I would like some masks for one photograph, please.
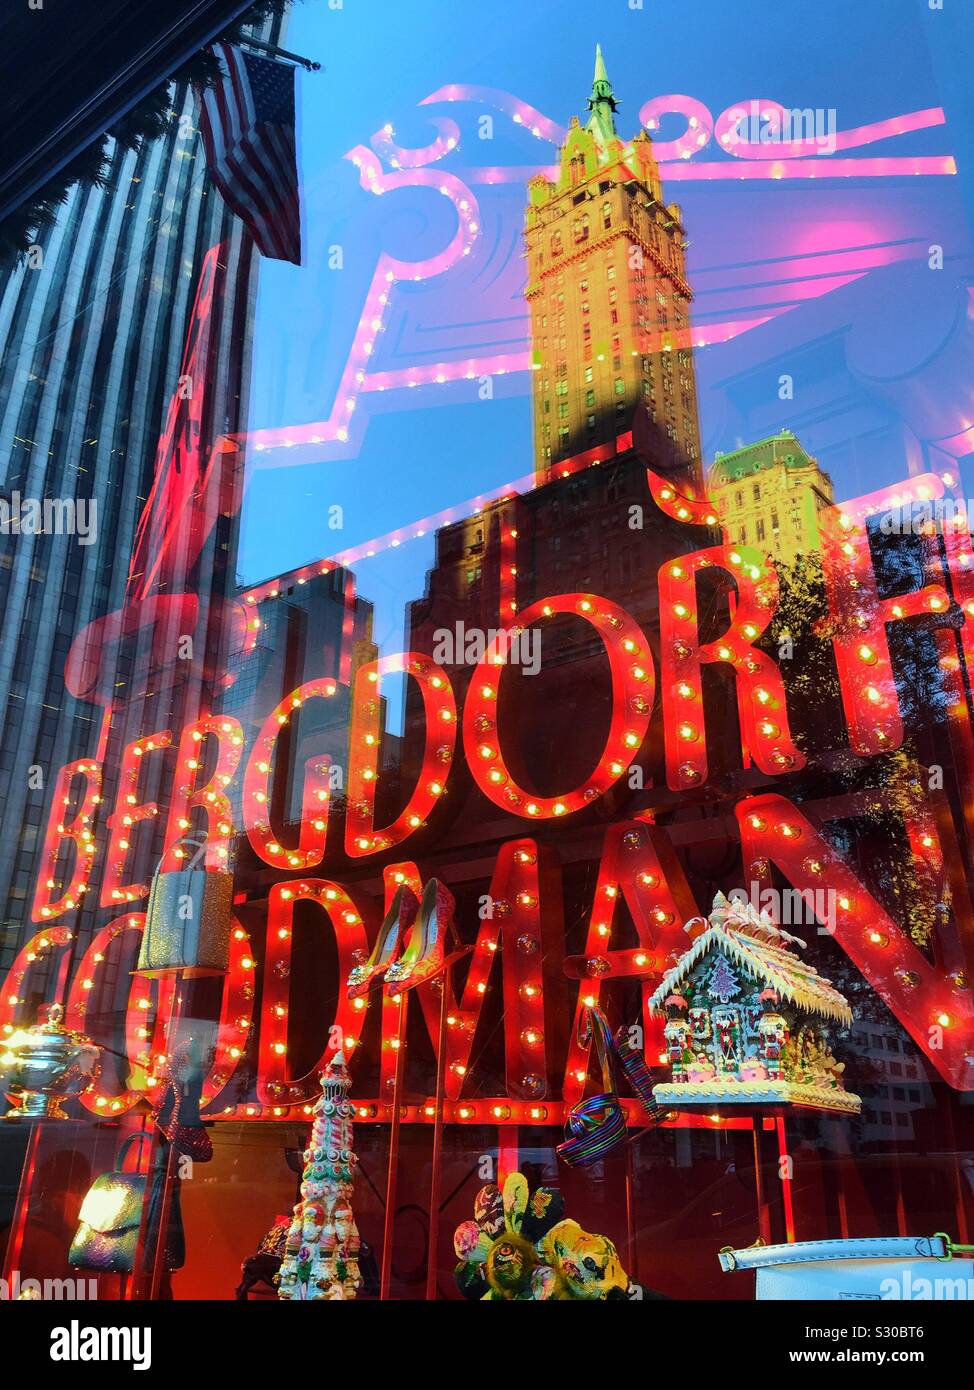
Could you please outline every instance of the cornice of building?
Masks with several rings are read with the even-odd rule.
[[[601,249],[621,237],[638,244],[661,273],[671,280],[689,302],[693,300],[693,292],[688,282],[668,265],[654,248],[638,233],[629,228],[616,228],[607,233],[586,242],[540,273],[538,280],[543,282],[594,251]],[[525,299],[535,298],[542,293],[542,284],[529,284],[525,292]]]

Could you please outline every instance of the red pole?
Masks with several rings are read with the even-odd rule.
[[[792,1195],[791,1161],[787,1151],[784,1117],[777,1117],[776,1123],[779,1157],[779,1171],[781,1178],[787,1243],[794,1243],[796,1239]]]
[[[627,1239],[627,1269],[633,1282],[638,1284],[638,1263],[635,1209],[634,1174],[633,1146],[631,1140],[626,1147],[626,1171],[625,1188]]]
[[[438,1035],[435,1110],[432,1153],[426,1290],[425,1295],[427,1301],[436,1300],[439,1220],[439,1201],[442,1158],[443,1115],[445,1092],[445,1067],[447,1003],[452,994],[452,961],[448,960],[443,974],[439,982],[441,991]]]
[[[391,1280],[391,1268],[396,1195],[396,1187],[400,1118],[400,1094],[403,1071],[403,1054],[405,1049],[404,1030],[407,995],[403,992],[399,995],[396,1059],[394,1077],[387,1177],[382,1259],[380,1275],[380,1300],[388,1300]]]
[[[770,1243],[771,1238],[770,1223],[770,1214],[764,1191],[764,1187],[762,1175],[761,1131],[760,1127],[763,1122],[755,1117],[752,1122],[753,1147],[755,1170],[755,1186],[758,1220],[758,1235],[766,1243]]]

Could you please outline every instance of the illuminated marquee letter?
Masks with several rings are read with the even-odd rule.
[[[447,673],[424,654],[409,652],[384,657],[362,666],[357,674],[353,693],[348,780],[348,808],[345,831],[345,849],[349,857],[361,857],[399,845],[418,829],[443,794],[454,756],[457,716],[452,686]],[[377,829],[374,824],[375,796],[380,728],[380,679],[383,674],[404,671],[415,678],[423,698],[425,743],[419,780],[403,809],[389,826]]]
[[[115,805],[106,822],[110,832],[101,895],[101,906],[135,901],[148,894],[149,884],[123,884],[126,857],[130,846],[133,827],[156,816],[159,808],[156,802],[139,802],[138,784],[146,753],[171,746],[171,734],[167,731],[160,731],[146,738],[141,738],[127,745],[123,753]]]
[[[573,593],[542,599],[523,610],[512,633],[516,637],[531,625],[562,613],[586,619],[601,637],[608,657],[612,684],[612,715],[604,749],[592,773],[580,786],[551,797],[535,795],[516,784],[504,760],[497,717],[499,687],[509,633],[498,634],[472,676],[464,707],[463,738],[467,761],[476,784],[493,803],[524,818],[545,819],[574,812],[596,801],[624,775],[645,739],[654,700],[655,674],[649,643],[639,625],[621,608],[603,596]]]
[[[357,1043],[360,1029],[359,1000],[349,1000],[344,984],[357,960],[355,952],[367,952],[367,939],[362,920],[346,891],[338,884],[316,878],[279,884],[272,889],[269,898],[257,1096],[265,1104],[297,1103],[313,1099],[320,1091],[319,1073],[338,1049],[342,1049],[348,1059]],[[321,1058],[302,1078],[289,1078],[287,1072],[289,983],[295,903],[308,899],[322,906],[335,934],[338,951],[338,1005]]]
[[[77,907],[79,898],[87,889],[95,854],[92,826],[101,797],[102,762],[92,759],[83,759],[66,764],[60,771],[54,787],[48,824],[32,910],[32,920],[36,922],[55,918]],[[51,896],[56,890],[57,861],[65,844],[74,844],[74,860],[70,880],[56,900]],[[66,809],[71,803],[71,786],[75,777],[80,775],[86,779],[82,799],[70,821],[66,817]]]
[[[175,979],[169,976],[153,980],[134,973],[129,986],[125,1020],[125,1042],[129,1079],[144,1079],[142,1087],[125,1084],[119,1092],[110,1090],[109,1067],[104,1066],[95,1087],[81,1095],[81,1102],[91,1113],[118,1116],[130,1110],[158,1087],[159,1078],[152,1075],[153,1066],[163,1069],[166,1063],[167,1033],[173,1009]],[[87,1018],[89,1000],[104,988],[112,995],[120,979],[125,979],[114,962],[107,959],[112,943],[127,932],[142,933],[145,919],[143,913],[134,913],[117,919],[101,929],[91,940],[75,971],[67,1000],[66,1027],[75,1032],[96,1034],[97,1030]],[[107,1006],[102,1000],[97,1013],[98,1020],[112,1019],[114,1011],[110,1000]],[[152,1001],[152,987],[157,986],[156,1002]]]
[[[232,779],[240,759],[243,737],[239,721],[228,716],[218,715],[204,717],[186,726],[181,735],[165,837],[166,850],[162,865],[165,870],[177,869],[188,852],[178,843],[191,831],[190,811],[199,807],[205,812],[207,831],[205,846],[205,864],[209,870],[225,869],[233,827],[230,802],[225,789]],[[216,764],[211,778],[201,786],[196,785],[203,763],[204,741],[209,735],[217,744]]]
[[[615,824],[607,829],[584,953],[564,960],[564,974],[581,980],[569,1045],[563,1089],[564,1102],[570,1106],[580,1100],[585,1090],[591,1047],[579,1044],[579,1024],[587,1007],[599,1003],[602,981],[635,977],[641,981],[643,1046],[648,1066],[657,1066],[663,1042],[663,1021],[649,1014],[648,1001],[663,975],[687,947],[683,924],[698,913],[697,906],[667,833],[643,819]],[[630,911],[637,942],[636,948],[611,948],[616,909],[621,900]]]
[[[26,1001],[21,993],[26,976],[35,964],[44,964],[53,948],[60,948],[73,941],[73,934],[69,928],[56,926],[33,935],[17,954],[0,987],[0,1042],[14,1031],[18,1007]]]
[[[957,972],[946,972],[930,963],[860,882],[812,822],[784,797],[770,794],[746,800],[737,807],[745,864],[755,882],[766,875],[763,860],[775,865],[799,891],[832,888],[836,895],[836,917],[832,935],[942,1076],[957,1090],[974,1091],[974,1006],[966,978]]]
[[[245,770],[243,789],[243,812],[244,828],[252,848],[263,861],[274,866],[307,869],[321,864],[325,851],[329,806],[328,758],[310,758],[306,767],[298,848],[285,848],[273,832],[270,817],[271,791],[271,772],[280,732],[288,726],[292,712],[313,697],[331,698],[337,687],[332,679],[308,682],[289,694],[268,717],[257,736]]]
[[[545,862],[535,840],[522,839],[502,844],[482,910],[480,924],[460,1000],[448,997],[445,1094],[453,1101],[461,1095],[495,956],[501,952],[507,1095],[514,1100],[528,1102],[543,1098],[554,1086],[549,1059],[560,1051],[563,1029],[559,1014],[564,982],[559,980],[556,965],[563,940],[560,873],[554,861]],[[394,1074],[399,1008],[395,999],[384,998],[381,1079],[384,1095]],[[385,875],[387,901],[404,882],[421,898],[424,887],[415,863],[388,865]],[[440,996],[433,981],[417,988],[432,1046],[437,1048]]]
[[[878,593],[866,526],[867,518],[887,513],[912,523],[915,505],[943,495],[943,483],[934,475],[925,475],[886,489],[856,498],[822,511],[822,565],[833,628],[832,638],[851,747],[860,756],[895,750],[903,743],[904,731],[886,632],[887,622],[945,611],[950,601],[942,585],[929,584],[914,592],[881,599]]]
[[[700,665],[705,662],[725,662],[734,672],[742,737],[757,766],[766,774],[778,774],[805,766],[805,760],[791,738],[783,681],[775,661],[754,646],[774,615],[778,597],[777,576],[758,548],[718,546],[688,554],[661,566],[659,580],[661,675],[668,786],[675,789],[702,784],[709,774],[703,713]],[[733,576],[737,586],[737,600],[728,630],[721,638],[701,645],[698,633],[697,574],[714,566]]]

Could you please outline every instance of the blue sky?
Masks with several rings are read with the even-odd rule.
[[[431,190],[408,190],[373,199],[344,155],[390,121],[402,146],[426,144],[432,134],[428,116],[451,108],[416,105],[446,83],[472,84],[510,91],[562,125],[585,108],[596,40],[601,41],[617,96],[621,133],[636,133],[641,105],[654,94],[681,93],[701,101],[714,116],[732,104],[767,98],[791,107],[834,108],[840,131],[940,104],[948,108],[947,129],[917,132],[862,153],[959,154],[969,118],[956,104],[947,28],[959,20],[930,10],[926,0],[735,0],[647,0],[635,10],[624,0],[495,0],[482,6],[432,0],[349,0],[333,11],[321,0],[295,6],[285,45],[323,63],[321,74],[301,74],[299,131],[308,253],[303,267],[262,264],[255,342],[251,426],[265,428],[311,422],[328,414],[379,250],[411,259],[438,247],[450,234],[449,215]],[[495,381],[493,400],[481,401],[473,389],[423,387],[398,406],[389,395],[351,456],[251,471],[244,507],[240,578],[252,582],[395,528],[531,471],[530,410],[525,373]],[[926,178],[750,185],[703,181],[666,187],[684,206],[690,238],[689,277],[706,285],[728,235],[747,247],[747,263],[776,257],[778,209],[782,233],[801,241],[795,225],[818,217],[846,229],[857,217],[889,241],[900,224],[916,242],[929,224],[959,253],[971,250],[962,179]],[[492,192],[479,187],[485,234],[506,239],[505,283],[492,289],[491,317],[471,308],[462,281],[399,286],[377,365],[422,361],[423,344],[460,340],[464,351],[504,349],[523,337],[525,319],[518,288],[515,241],[524,194],[519,185]],[[401,643],[404,603],[420,594],[433,551],[428,538],[355,565],[361,591],[376,603],[376,636],[388,651]],[[734,363],[735,344],[698,352],[703,430],[710,452],[739,442],[724,435],[709,383]],[[489,158],[501,167],[550,162],[552,150],[498,116]],[[472,137],[477,107],[451,109],[463,130],[460,147],[441,167],[468,169],[487,154]],[[323,248],[338,242],[346,251],[342,275],[326,273]],[[326,527],[327,508],[338,503],[345,520],[340,537]],[[673,139],[684,127],[674,116],[659,134]]]

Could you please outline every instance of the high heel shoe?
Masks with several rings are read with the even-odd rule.
[[[581,1047],[587,1047],[593,1039],[602,1075],[602,1092],[573,1106],[567,1117],[565,1129],[566,1140],[555,1148],[556,1155],[570,1166],[581,1167],[593,1164],[628,1141],[627,1119],[618,1098],[613,1070],[613,1049],[611,1033],[601,1010],[591,1008],[579,1018],[577,1037]]]
[[[413,923],[420,905],[416,896],[407,885],[401,885],[396,892],[378,933],[371,956],[353,968],[347,982],[347,996],[353,998],[366,994],[374,980],[388,971],[407,932]]]
[[[633,1088],[644,1107],[656,1124],[660,1124],[665,1117],[665,1113],[656,1101],[653,1094],[654,1079],[645,1064],[642,1051],[629,1040],[628,1031],[624,1026],[617,1031],[613,1041],[616,1055],[630,1084]]]
[[[434,878],[426,884],[419,913],[405,949],[398,959],[387,969],[385,977],[387,994],[396,994],[399,988],[411,988],[438,973],[442,966],[447,948],[459,944],[454,923],[455,900],[444,884]]]

